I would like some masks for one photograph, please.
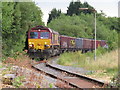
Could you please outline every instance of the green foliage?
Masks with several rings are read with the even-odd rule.
[[[99,56],[100,55],[104,55],[107,51],[108,53],[108,49],[101,47],[97,47],[99,48],[95,51],[98,51],[95,53]]]
[[[61,12],[61,10],[56,10],[56,8],[54,8],[51,10],[51,14],[50,12],[47,24],[51,22],[50,21],[60,16]]]
[[[43,25],[44,23],[42,21],[42,13],[40,9],[36,6],[34,2],[2,2],[2,33],[3,45],[2,49],[3,47],[3,54],[6,56],[13,56],[15,52],[20,52],[25,48],[27,47],[27,42],[26,40],[27,36],[26,34],[29,29],[34,26],[39,25]]]
[[[117,59],[118,55],[118,51],[116,50],[115,50],[108,52],[109,51],[102,48],[98,48],[97,51],[97,57],[95,61],[94,58],[94,53],[90,52],[83,54],[82,55],[80,51],[78,52],[72,52],[66,53],[68,52],[61,54],[61,55],[58,61],[57,62],[58,64],[68,66],[81,67],[85,69],[93,71],[94,72],[86,73],[88,74],[97,75],[99,77],[106,76],[104,77],[109,77],[113,78],[113,76],[117,74],[118,70],[118,57]]]
[[[17,76],[12,83],[16,88],[18,88],[23,85],[22,80],[23,82],[24,78],[23,76]]]
[[[109,50],[105,48],[101,47],[98,47],[96,50],[96,56],[102,56],[103,55],[107,52],[109,52]],[[83,54],[85,54],[85,56],[92,58],[94,57],[94,52],[92,53],[93,52],[88,52]]]
[[[12,53],[12,49],[10,51],[8,48],[8,46],[11,46],[9,48],[14,48],[13,47],[13,46],[9,44],[12,43],[12,40],[8,40],[12,38],[11,35],[12,35],[12,31],[11,27],[13,22],[13,15],[12,15],[14,11],[14,3],[5,2],[7,3],[2,3],[2,7],[3,5],[2,10],[2,27],[3,25],[2,30],[3,45],[3,49],[4,50],[9,52],[5,52],[3,51],[3,55],[4,54],[8,55],[8,53]]]
[[[36,83],[35,84],[36,88],[41,88],[40,84]]]
[[[81,55],[82,55],[80,51],[78,52],[66,52],[60,55],[60,57],[58,61],[58,64],[68,66],[74,65],[72,66],[76,65],[77,67],[78,63],[78,59],[80,58],[82,61],[84,57],[84,54],[82,58]],[[84,62],[79,62],[82,64]]]
[[[2,26],[2,22],[1,24],[2,20],[2,2],[0,2],[0,46],[1,46],[2,34],[1,36]]]
[[[106,26],[107,27],[111,30],[116,30],[118,33],[119,29],[119,21],[117,17],[108,17],[108,18],[101,16],[99,16],[98,19],[101,23],[105,24]]]
[[[59,64],[61,64],[61,65],[73,65],[73,66],[78,64],[78,62],[81,63],[82,66],[84,66],[85,65],[85,60],[88,60],[89,61],[89,60],[94,58],[94,52],[92,53],[92,52],[88,52],[83,54],[81,54],[80,50],[79,52],[69,52],[69,53],[66,52],[66,53],[63,54],[60,56],[60,59],[58,61]],[[108,52],[108,50],[101,47],[100,47],[96,50],[96,55],[98,57],[98,56],[101,56],[104,55],[106,52]],[[81,59],[79,60],[79,59]],[[76,61],[74,62],[74,61]],[[75,63],[76,62],[76,63]]]
[[[53,88],[53,84],[51,83],[49,83],[49,88]]]
[[[95,9],[86,2],[83,3],[83,4],[79,1],[81,0],[78,0],[74,2],[72,0],[70,3],[67,11],[67,15],[70,15],[71,16],[75,14],[76,15],[78,15],[82,13],[86,14],[90,14],[94,12],[92,9]],[[87,10],[80,10],[80,8],[90,8]]]
[[[116,74],[112,80],[111,86],[112,85],[116,87],[116,88],[120,88],[120,78],[119,74],[117,76]]]
[[[0,62],[0,68],[3,68],[3,66]]]

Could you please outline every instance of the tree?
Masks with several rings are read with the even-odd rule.
[[[53,8],[49,15],[48,21],[47,24],[51,22],[51,20],[52,20],[60,16],[61,12],[61,10],[57,10],[56,8]]]
[[[13,30],[11,28],[13,21],[14,16],[13,18],[14,7],[14,3],[10,2],[3,2],[2,5],[3,6],[2,9],[2,34],[3,48],[2,46],[3,50],[3,54],[8,56],[10,53],[13,53],[12,47],[13,49],[12,40],[12,36],[11,38],[12,32]]]
[[[90,9],[86,10],[81,11],[86,14],[89,14],[94,13],[94,8],[86,2],[83,3],[83,8],[88,8]]]
[[[80,12],[79,8],[82,7],[82,3],[78,0],[79,1],[73,2],[74,1],[70,2],[70,4],[67,11],[67,15],[73,16],[71,15],[76,14],[77,16]]]
[[[74,1],[70,2],[70,4],[67,11],[67,15],[68,15],[72,16],[73,14],[78,15],[82,13],[86,14],[90,14],[94,12],[93,10],[94,8],[86,2],[83,3],[83,5],[80,1],[80,0],[75,1],[77,2],[72,2]],[[81,10],[78,8],[90,8],[87,10]]]

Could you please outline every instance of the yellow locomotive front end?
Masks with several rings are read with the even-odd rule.
[[[49,39],[28,39],[29,44],[28,42],[29,45],[29,49],[39,50],[43,50],[48,49],[50,48],[50,44],[51,40]]]
[[[29,36],[28,41],[28,46],[29,50],[35,50],[33,51],[38,50],[43,50],[51,48],[50,47],[51,40],[50,37],[50,32],[46,30],[42,30],[38,29],[40,30],[31,30],[29,33],[29,34],[28,38]]]
[[[54,50],[55,49],[57,48],[58,50],[59,44],[59,40],[58,42],[59,36],[59,34],[53,33],[53,31],[51,29],[43,27],[44,26],[38,26],[36,27],[31,29],[28,33],[28,51],[30,55],[31,56],[37,58],[35,57],[40,57],[38,58],[43,57],[48,57]]]

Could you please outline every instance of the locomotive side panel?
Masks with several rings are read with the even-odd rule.
[[[60,44],[59,37],[60,39],[59,33],[54,31],[50,29],[51,31],[51,45],[55,46],[59,46]]]

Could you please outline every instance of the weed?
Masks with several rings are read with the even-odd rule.
[[[18,88],[23,85],[22,81],[24,80],[24,76],[19,76],[17,77],[16,77],[12,83],[16,88]]]
[[[90,75],[96,73],[92,71],[89,72],[87,72],[86,75]]]
[[[3,56],[2,55],[2,60],[0,61],[4,62],[5,61],[7,57]]]
[[[0,68],[3,68],[3,66],[4,65],[0,64]]]
[[[40,58],[34,58],[35,61],[40,61]]]
[[[51,83],[49,83],[49,88],[53,88],[53,84]]]
[[[12,73],[11,68],[10,66],[6,66],[8,67],[2,71],[2,75],[8,74]]]
[[[119,88],[120,88],[120,75],[116,74],[118,75],[115,75],[112,79],[112,83],[111,84],[116,87]]]
[[[36,88],[41,88],[41,86],[37,83],[35,83]]]

